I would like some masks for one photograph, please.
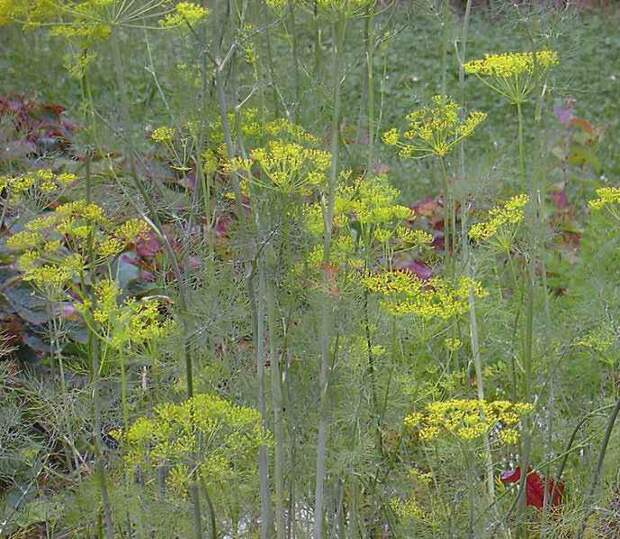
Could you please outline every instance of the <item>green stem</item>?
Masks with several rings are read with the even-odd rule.
[[[93,420],[95,455],[95,473],[99,487],[103,508],[103,515],[104,533],[106,539],[114,539],[114,531],[111,505],[107,485],[103,452],[100,398],[100,386],[99,341],[97,335],[89,330],[87,349],[90,362],[92,391]],[[91,185],[92,181],[90,165],[90,158],[88,156],[86,166],[86,184],[87,202],[91,201]],[[86,289],[86,280],[82,274],[82,286],[89,296],[94,309],[96,305],[96,299],[93,289]],[[88,258],[89,262],[93,260],[93,238],[91,234],[88,240]],[[94,281],[92,274],[90,282]],[[92,268],[91,263],[87,267]]]
[[[445,265],[448,275],[454,277],[454,266],[453,261],[455,253],[455,241],[456,219],[452,200],[452,196],[449,183],[448,172],[444,156],[439,159],[443,189],[444,203],[444,237]]]
[[[523,120],[522,103],[517,101],[516,105],[517,109],[518,123],[518,144],[519,166],[520,173],[523,186],[525,186],[526,182],[526,175],[525,152],[524,144],[523,127]],[[528,191],[531,195],[531,186],[528,181],[529,188]]]
[[[265,398],[265,382],[264,378],[265,364],[265,304],[264,300],[266,285],[264,271],[258,270],[259,286],[259,291],[257,295],[254,283],[256,267],[260,263],[257,259],[248,281],[248,290],[254,321],[254,344],[256,352],[257,392],[257,406],[262,419],[263,426],[267,428],[267,418]],[[270,539],[272,530],[272,523],[271,500],[269,482],[269,468],[267,447],[263,445],[259,448],[258,460],[259,464],[260,490],[261,539]],[[255,210],[257,229],[261,229],[260,219],[258,210]],[[261,257],[260,252],[257,257]]]
[[[375,45],[374,40],[373,24],[374,20],[374,4],[370,4],[367,10],[365,22],[365,36],[366,54],[367,76],[367,135],[368,139],[367,144],[367,168],[366,175],[372,174],[374,159],[375,112],[375,97],[373,64],[374,60],[374,49]]]
[[[301,90],[298,46],[297,37],[297,30],[294,1],[290,0],[288,2],[288,11],[290,26],[289,34],[291,37],[291,41],[294,69],[293,73],[295,92],[295,105],[292,109],[292,116],[291,120],[295,121],[297,111],[301,109]]]
[[[275,454],[274,471],[275,495],[275,511],[276,533],[277,539],[284,539],[286,529],[285,522],[284,477],[285,437],[282,413],[283,412],[281,377],[277,344],[276,309],[273,287],[268,285],[265,290],[266,294],[268,328],[269,332],[272,406],[274,419]],[[273,253],[269,245],[266,257],[272,263],[268,263],[269,268],[273,268]],[[265,271],[263,266],[260,271]]]
[[[322,298],[320,316],[320,353],[321,357],[319,377],[320,398],[319,411],[320,415],[317,440],[316,466],[315,473],[315,500],[313,534],[314,539],[323,539],[324,486],[326,470],[327,450],[327,442],[329,426],[329,403],[328,386],[330,375],[330,358],[329,349],[332,332],[332,303],[329,293],[329,265],[331,258],[332,225],[338,174],[339,130],[341,107],[342,61],[346,20],[341,16],[333,25],[334,44],[333,53],[333,74],[334,78],[333,93],[333,99],[334,105],[331,128],[331,153],[332,159],[330,173],[328,178],[327,199],[324,212],[324,233],[322,282],[324,298]]]

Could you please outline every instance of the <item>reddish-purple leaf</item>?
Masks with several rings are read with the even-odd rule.
[[[421,260],[408,260],[402,261],[396,263],[396,269],[407,271],[416,275],[419,279],[424,281],[430,279],[433,273],[431,268]]]
[[[147,258],[155,256],[162,249],[162,245],[157,237],[154,232],[149,232],[138,240],[135,245],[135,249],[138,255],[141,257]]]
[[[545,488],[547,489],[548,505],[555,508],[561,504],[564,488],[563,482],[557,484],[551,479],[545,479],[537,472],[530,469],[525,480],[526,486],[526,505],[542,509],[544,506]],[[500,480],[505,484],[512,484],[519,483],[521,478],[521,468],[518,467],[513,470],[508,470],[501,473]]]

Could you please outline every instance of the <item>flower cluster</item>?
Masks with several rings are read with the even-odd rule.
[[[375,0],[316,0],[316,6],[321,9],[349,13],[353,13],[374,4]],[[271,8],[277,10],[281,10],[285,8],[291,0],[265,0],[265,3]],[[296,1],[301,4],[300,0]]]
[[[618,338],[614,329],[608,325],[604,325],[592,330],[587,333],[581,338],[575,344],[584,348],[590,349],[597,353],[602,354],[609,350],[618,340]]]
[[[82,200],[61,204],[53,210],[26,223],[24,229],[7,239],[7,247],[22,253],[18,258],[18,266],[23,272],[23,278],[41,289],[56,292],[69,285],[71,280],[78,275],[87,267],[93,267],[105,263],[122,252],[126,246],[138,240],[148,229],[147,224],[139,219],[131,219],[119,225],[112,222],[99,205]]]
[[[478,111],[471,112],[464,120],[459,117],[459,105],[446,96],[435,96],[432,100],[432,105],[410,113],[406,117],[408,124],[407,129],[401,133],[395,127],[383,134],[383,141],[387,144],[397,147],[401,156],[407,158],[422,158],[433,155],[440,157],[447,155],[452,148],[463,139],[471,135],[475,130],[486,118],[486,114]]]
[[[396,271],[368,275],[363,279],[363,283],[370,292],[378,294],[382,296],[381,306],[389,313],[395,315],[412,315],[425,319],[439,318],[445,320],[467,313],[469,307],[468,299],[471,292],[476,297],[484,297],[486,293],[479,282],[467,277],[460,277],[454,285],[437,276],[424,281],[408,271]]]
[[[144,471],[153,466],[164,465],[173,468],[168,478],[170,485],[178,491],[185,492],[190,476],[194,473],[192,466],[196,466],[196,473],[210,483],[223,483],[236,479],[243,475],[253,475],[255,471],[256,453],[260,446],[271,445],[271,435],[262,427],[260,414],[254,409],[233,404],[218,396],[209,394],[199,394],[179,404],[161,404],[154,409],[152,418],[141,417],[124,433],[119,433],[125,444],[125,459],[129,464],[142,466]]]
[[[153,141],[162,144],[171,144],[174,139],[175,135],[175,129],[171,127],[162,126],[153,130],[150,137]]]
[[[620,187],[603,187],[596,189],[597,198],[589,201],[588,205],[591,209],[596,211],[604,208],[610,211],[612,214],[617,215],[614,206],[620,204]]]
[[[459,350],[462,346],[463,344],[461,340],[457,338],[453,338],[449,337],[445,339],[444,340],[444,345],[446,349],[450,352],[455,352]]]
[[[433,441],[445,435],[464,441],[475,441],[495,429],[499,429],[498,440],[505,444],[514,444],[519,440],[518,427],[522,416],[530,413],[533,409],[532,405],[524,403],[515,403],[507,401],[489,401],[458,399],[430,403],[420,412],[414,412],[406,416],[404,422],[409,431],[416,434],[423,441]]]
[[[102,339],[113,348],[118,350],[130,346],[142,346],[160,340],[171,333],[174,328],[174,322],[170,320],[163,320],[159,310],[161,303],[158,298],[146,298],[140,301],[130,297],[119,303],[120,289],[116,282],[108,279],[103,279],[94,286],[95,300],[93,305],[88,298],[75,307],[85,318],[91,316],[97,327],[97,332]]]
[[[487,54],[484,58],[471,61],[464,65],[465,72],[477,76],[495,91],[504,96],[514,103],[522,103],[534,87],[536,82],[550,69],[558,63],[558,57],[557,52],[547,49],[533,52],[508,53],[498,54]]]
[[[328,152],[312,148],[308,148],[298,143],[275,139],[270,141],[263,147],[257,148],[251,151],[249,159],[235,158],[230,161],[229,168],[231,172],[243,171],[247,172],[252,181],[263,188],[275,190],[287,194],[306,194],[323,185],[326,179],[326,172],[331,162],[331,156]],[[258,166],[258,171],[254,176],[251,172],[254,166]]]
[[[349,216],[363,227],[375,225],[384,225],[402,221],[414,218],[414,212],[408,207],[397,204],[396,200],[399,195],[399,191],[390,185],[386,177],[378,177],[367,179],[360,178],[352,184],[341,187],[338,191],[335,203],[335,213]]]
[[[541,50],[533,52],[508,53],[498,54],[486,54],[484,58],[471,61],[466,63],[464,67],[466,73],[499,78],[504,78],[517,77],[526,74],[531,74],[549,69],[558,63],[558,57],[557,52],[550,50]]]
[[[469,236],[472,240],[479,241],[485,241],[497,235],[502,236],[514,234],[514,226],[522,222],[524,217],[524,209],[530,199],[526,194],[520,194],[511,198],[500,206],[493,208],[489,211],[489,220],[472,225],[469,231]]]
[[[174,8],[174,11],[166,15],[166,17],[160,21],[161,26],[168,28],[173,27],[178,27],[186,24],[193,27],[207,17],[208,13],[207,9],[195,3],[183,1],[178,3]]]
[[[17,203],[26,198],[36,201],[49,199],[49,197],[57,194],[71,184],[78,178],[75,174],[65,172],[61,173],[56,173],[49,169],[38,169],[19,176],[4,176],[0,177],[0,191],[6,191],[8,195],[8,199],[9,203]]]
[[[394,498],[390,500],[390,507],[396,516],[401,520],[409,520],[407,519],[419,520],[424,519],[426,512],[420,505],[415,496],[410,496],[405,499]]]

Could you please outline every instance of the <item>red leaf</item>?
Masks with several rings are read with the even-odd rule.
[[[411,205],[411,209],[413,209],[417,215],[428,217],[432,217],[436,213],[441,210],[441,205],[436,197],[429,196],[425,198],[418,201]]]
[[[420,260],[407,260],[405,261],[401,261],[396,263],[396,268],[400,270],[404,270],[412,273],[418,277],[419,279],[424,281],[430,279],[432,276],[432,269],[426,264]]]
[[[568,198],[564,189],[559,190],[550,191],[550,197],[553,203],[557,209],[561,210],[566,209],[569,205]]]
[[[560,505],[562,496],[564,491],[564,483],[557,484],[551,479],[546,480],[537,472],[530,469],[526,479],[526,505],[542,509],[544,505],[545,486],[547,488],[550,507],[556,507]],[[518,483],[521,478],[521,469],[518,467],[513,470],[508,470],[501,473],[500,480],[505,484],[511,484]]]
[[[155,256],[162,248],[161,244],[154,232],[148,232],[145,237],[141,237],[135,244],[135,249],[138,255],[146,258]]]

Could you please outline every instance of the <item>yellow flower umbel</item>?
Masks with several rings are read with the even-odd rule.
[[[539,80],[554,66],[558,64],[558,56],[556,51],[544,49],[540,51],[496,54],[488,54],[482,59],[473,60],[463,65],[465,72],[476,76],[495,91],[504,96],[513,104],[524,102],[528,95],[536,85]]]
[[[276,10],[281,10],[287,7],[288,3],[291,2],[298,4],[302,4],[305,2],[313,8],[315,4],[319,9],[334,12],[338,12],[350,15],[360,11],[374,4],[376,0],[315,0],[311,0],[309,3],[308,0],[265,0],[265,4],[269,7]]]
[[[434,318],[445,320],[464,314],[468,311],[469,305],[468,301],[470,292],[476,297],[484,297],[486,293],[479,282],[467,277],[460,277],[453,285],[438,276],[424,282],[412,273],[400,271],[401,272],[385,272],[377,274],[369,275],[363,279],[363,283],[370,292],[378,294],[382,296],[381,306],[389,313],[396,316],[413,315],[426,320]]]
[[[480,439],[495,429],[499,428],[498,441],[505,444],[514,444],[519,440],[518,429],[522,416],[530,413],[533,409],[532,405],[524,403],[514,403],[507,401],[488,401],[455,399],[443,402],[434,402],[428,405],[420,412],[414,412],[405,417],[404,423],[409,432],[418,436],[421,441],[430,442],[445,436],[465,442],[475,441]]]
[[[519,224],[523,221],[525,207],[528,203],[529,197],[524,194],[520,194],[513,197],[500,206],[493,208],[489,211],[489,220],[472,225],[469,231],[469,236],[472,240],[480,242],[487,241],[493,239],[497,246],[503,250],[509,249]]]
[[[327,171],[331,162],[331,156],[328,152],[312,148],[308,148],[298,143],[275,139],[268,142],[265,146],[251,151],[249,160],[237,158],[230,161],[229,170],[233,172],[245,172],[250,181],[262,188],[281,192],[289,195],[295,193],[305,195],[320,187],[325,183]],[[258,170],[253,174],[254,165]]]
[[[46,206],[59,195],[69,186],[77,180],[77,176],[72,173],[56,173],[49,169],[39,169],[17,176],[4,176],[0,177],[0,191],[5,190],[8,196],[8,204],[17,204],[23,201],[27,200],[35,204],[37,207],[42,208]]]
[[[79,200],[59,205],[53,212],[49,212],[26,223],[24,229],[7,240],[7,247],[21,253],[17,260],[19,269],[23,272],[23,279],[30,282],[51,298],[56,298],[63,290],[71,285],[71,281],[87,269],[93,269],[108,262],[123,251],[126,246],[140,238],[147,230],[147,224],[139,219],[132,219],[118,225],[111,221],[100,206],[83,200]]]
[[[165,126],[161,126],[153,130],[150,136],[151,140],[158,143],[163,144],[172,144],[175,136],[176,132],[174,128]]]
[[[176,471],[169,476],[169,484],[177,493],[185,494],[192,475],[201,477],[208,485],[225,487],[229,481],[244,481],[254,476],[256,468],[256,454],[260,446],[270,445],[271,439],[269,433],[263,429],[260,413],[252,408],[235,405],[215,395],[199,394],[179,404],[163,404],[155,407],[152,418],[141,417],[124,433],[125,459],[130,465],[140,465],[145,474],[161,465],[170,466]]]
[[[591,210],[596,211],[605,210],[618,221],[620,221],[620,187],[604,187],[596,189],[597,198],[589,201],[588,205]]]
[[[414,240],[413,234],[407,234],[402,225],[404,221],[414,219],[414,212],[410,208],[396,203],[400,192],[390,185],[386,177],[379,176],[368,178],[360,178],[351,184],[340,187],[337,192],[335,202],[334,213],[335,225],[349,224],[356,231],[363,245],[367,248],[371,247],[373,243],[387,244],[392,238],[396,239],[399,234],[403,239]]]
[[[406,118],[408,125],[404,133],[394,128],[384,133],[383,138],[384,143],[397,147],[401,156],[407,158],[424,158],[430,156],[444,157],[459,142],[472,134],[479,125],[486,118],[486,114],[478,111],[471,112],[464,120],[459,117],[459,105],[446,96],[434,96],[430,105],[408,114]]]
[[[169,335],[174,330],[174,324],[172,320],[162,318],[159,309],[161,302],[158,298],[145,298],[139,301],[132,298],[119,302],[121,291],[117,283],[108,279],[104,279],[96,284],[94,288],[96,304],[91,305],[89,299],[75,306],[86,319],[92,319],[92,325],[97,331],[97,335],[108,345],[117,350],[139,347],[145,347]]]
[[[200,5],[192,2],[180,2],[175,6],[173,11],[160,21],[161,26],[166,28],[179,27],[185,25],[192,27],[196,25],[206,18],[208,14],[208,10]]]
[[[315,0],[318,7],[322,9],[337,11],[343,11],[346,13],[353,13],[363,9],[374,3],[376,0]]]

